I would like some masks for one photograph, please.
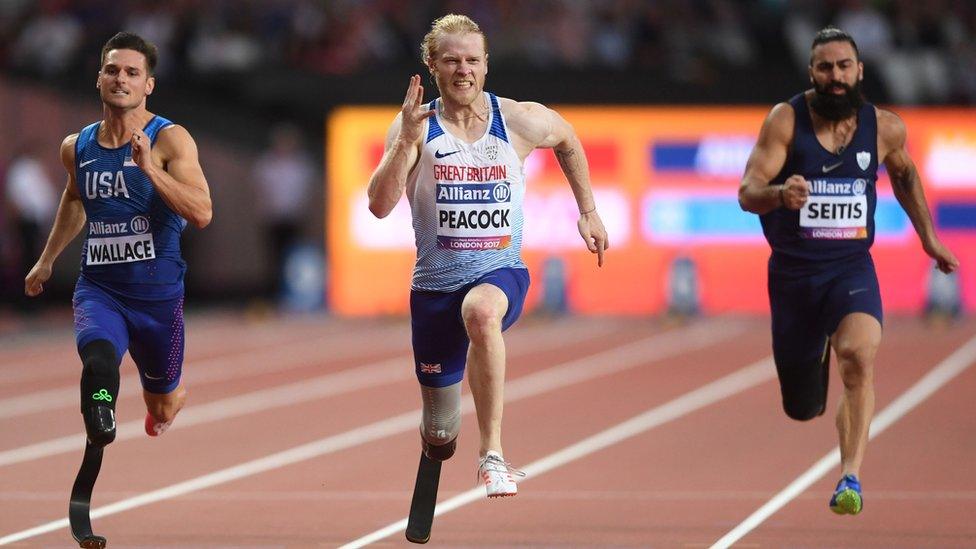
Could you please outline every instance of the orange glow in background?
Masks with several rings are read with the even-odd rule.
[[[587,153],[595,198],[612,243],[603,268],[596,267],[596,257],[587,251],[576,229],[577,207],[551,150],[536,150],[527,160],[523,257],[533,278],[525,309],[537,306],[544,284],[544,264],[553,257],[562,263],[570,311],[594,314],[655,314],[666,310],[668,274],[675,257],[690,257],[696,268],[702,310],[706,313],[767,313],[766,264],[769,253],[756,216],[739,211],[735,197],[745,162],[768,108],[566,107],[557,109],[574,126]],[[334,111],[327,121],[326,218],[329,304],[336,313],[348,315],[406,313],[415,251],[409,205],[404,197],[388,218],[378,220],[367,209],[366,185],[383,152],[383,141],[397,108],[348,107]],[[929,206],[976,204],[976,172],[970,168],[976,153],[976,116],[963,109],[897,109],[909,128],[909,150],[925,183]],[[923,306],[930,265],[907,219],[895,203],[886,174],[879,173],[878,232],[872,252],[878,269],[886,312],[916,312]],[[976,306],[976,219],[973,226],[939,228],[939,233],[963,263],[961,283],[966,310],[976,310]]]

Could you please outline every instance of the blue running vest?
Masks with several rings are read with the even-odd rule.
[[[167,206],[148,177],[132,160],[130,143],[114,149],[105,148],[98,143],[97,135],[100,121],[83,128],[79,135],[75,147],[76,180],[87,217],[87,232],[82,252],[81,271],[85,278],[130,297],[162,298],[182,291],[182,282],[186,267],[180,251],[180,235],[187,222]],[[155,115],[143,130],[154,145],[161,130],[173,122]]]

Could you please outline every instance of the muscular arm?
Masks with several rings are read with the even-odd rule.
[[[199,162],[197,146],[187,130],[175,124],[159,132],[153,151],[157,154],[146,154],[149,150],[149,138],[140,130],[135,130],[132,140],[133,159],[147,175],[165,203],[175,212],[198,228],[203,228],[209,224],[212,218],[212,203],[208,184]],[[149,156],[155,156],[159,162],[150,159]]]
[[[538,104],[529,103],[529,108],[536,111],[534,115],[544,120],[548,129],[547,134],[540,143],[535,146],[539,148],[552,148],[562,171],[567,178],[577,203],[579,212],[583,215],[587,212],[594,211],[596,207],[591,189],[588,164],[587,158],[580,142],[572,126],[555,111]]]
[[[407,137],[401,135],[401,115],[398,115],[390,127],[386,138],[384,155],[379,165],[371,176],[368,187],[369,209],[376,217],[381,218],[385,217],[392,211],[403,194],[409,173],[414,167],[419,156],[417,143],[409,141]]]
[[[788,103],[780,103],[773,108],[764,122],[757,141],[748,160],[738,193],[739,205],[745,211],[760,214],[764,214],[784,205],[785,201],[783,186],[769,184],[781,171],[786,161],[794,127],[794,111]]]
[[[383,218],[391,212],[403,194],[409,173],[414,168],[419,157],[419,143],[422,136],[424,120],[434,115],[436,111],[423,108],[423,88],[420,84],[420,76],[415,74],[410,79],[401,110],[388,131],[383,158],[371,177],[368,188],[369,209],[377,218]]]
[[[938,262],[939,269],[946,273],[954,271],[958,266],[958,260],[940,241],[936,235],[918,172],[905,147],[907,132],[904,124],[895,114],[878,108],[878,129],[879,149],[890,178],[895,197],[910,219],[926,253]]]
[[[510,125],[517,136],[532,148],[552,148],[563,173],[567,179],[575,198],[580,216],[577,224],[580,233],[590,251],[598,255],[598,265],[602,267],[604,251],[609,248],[608,234],[597,211],[590,183],[588,163],[585,153],[573,127],[560,115],[555,111],[537,103],[520,103],[513,108]]]
[[[25,293],[30,296],[35,296],[43,292],[43,283],[49,279],[55,261],[62,251],[80,232],[86,220],[86,216],[76,182],[75,173],[75,144],[78,134],[72,134],[63,141],[60,150],[61,161],[68,175],[67,180],[50,234],[44,249],[38,261],[25,278]]]

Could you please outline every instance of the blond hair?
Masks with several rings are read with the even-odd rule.
[[[485,52],[487,56],[488,45],[486,36],[481,30],[477,23],[465,15],[453,14],[448,14],[433,21],[430,31],[425,35],[421,44],[421,58],[424,64],[428,66],[435,53],[436,46],[438,42],[444,35],[453,34],[476,33],[481,35],[483,40]]]

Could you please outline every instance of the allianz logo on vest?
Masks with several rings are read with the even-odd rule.
[[[134,216],[130,222],[130,226],[132,231],[137,234],[143,234],[149,231],[150,227],[150,223],[148,219],[144,216]]]
[[[150,220],[145,216],[140,215],[132,217],[129,222],[116,222],[94,221],[89,222],[89,236],[104,235],[116,235],[128,233],[141,234],[147,233],[151,227]]]
[[[85,196],[89,199],[118,197],[123,196],[129,199],[129,194],[127,190],[125,179],[122,170],[114,172],[85,172]]]

